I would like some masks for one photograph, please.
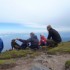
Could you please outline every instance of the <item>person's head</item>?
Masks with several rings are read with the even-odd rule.
[[[40,38],[42,38],[42,34],[40,34]]]
[[[43,34],[40,34],[40,38],[42,35]]]
[[[45,36],[43,34],[40,34],[40,39],[41,39]]]
[[[48,25],[47,28],[48,31],[52,28],[51,25]]]
[[[35,35],[34,34],[32,31],[30,34],[31,37]]]

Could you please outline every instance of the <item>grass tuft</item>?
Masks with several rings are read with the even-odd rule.
[[[68,60],[67,62],[66,60],[65,66],[65,70],[70,70],[70,60]]]

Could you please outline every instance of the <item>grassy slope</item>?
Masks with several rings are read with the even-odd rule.
[[[12,61],[11,58],[24,57],[28,55],[30,55],[30,57],[35,57],[35,56],[40,54],[42,52],[38,51],[33,51],[28,49],[26,50],[20,50],[18,51],[16,50],[4,52],[0,54],[0,65],[3,64],[10,62],[10,64],[14,62]],[[65,42],[58,45],[60,46],[57,47],[48,49],[47,51],[49,54],[53,54],[62,53],[70,53],[70,42]],[[70,66],[70,61],[67,61],[65,65],[66,66]],[[42,49],[42,51],[43,51],[43,50]],[[6,59],[6,60],[5,61],[5,59]],[[8,61],[8,59],[9,59],[9,60]]]
[[[8,51],[4,52],[0,54],[0,60],[3,59],[7,59],[20,57],[24,57],[28,55],[29,54],[31,56],[39,55],[37,54],[41,52],[37,51],[34,51],[27,49],[26,50],[22,50],[16,51],[18,50]],[[48,49],[47,47],[47,49],[46,53],[47,52],[50,54],[63,53],[70,53],[70,42],[66,42],[59,44],[59,46],[54,48],[50,48]],[[42,52],[44,51],[43,49]]]
[[[28,55],[28,57],[33,58],[38,55],[39,55],[39,53],[35,51],[30,50],[26,49],[28,50],[21,50],[17,51],[19,50],[7,51],[0,54],[0,69],[6,69],[11,68],[16,66],[16,62],[15,59],[11,59],[13,58],[24,57]]]
[[[24,57],[28,55],[32,56],[31,57],[39,54],[35,51],[33,51],[28,49],[26,50],[17,50],[7,51],[0,54],[0,60],[7,59],[15,58],[20,57]]]
[[[53,48],[49,50],[48,49],[48,53],[52,54],[61,53],[70,53],[70,42],[65,42],[60,44],[59,43],[58,47]]]

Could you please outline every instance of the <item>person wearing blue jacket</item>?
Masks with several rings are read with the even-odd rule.
[[[4,47],[2,39],[0,37],[0,53],[1,53]]]

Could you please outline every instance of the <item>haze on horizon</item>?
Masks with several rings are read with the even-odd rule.
[[[18,33],[27,32],[25,33],[32,32],[47,32],[46,27],[46,26],[50,24],[50,25],[59,31],[65,32],[69,31],[67,32],[70,32],[70,0],[0,0],[0,33]]]

